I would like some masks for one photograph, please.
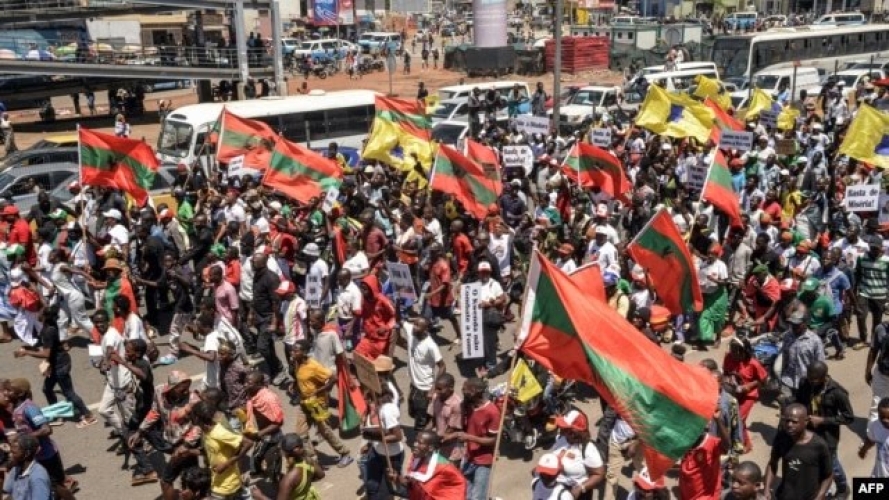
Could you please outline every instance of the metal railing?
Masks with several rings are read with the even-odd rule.
[[[79,42],[25,39],[0,35],[0,60],[19,60],[37,63],[46,62],[60,62],[141,66],[188,67],[203,68],[236,68],[238,60],[237,49],[231,48],[168,45],[154,46],[128,45],[113,45],[101,42],[83,41]],[[273,57],[267,49],[248,49],[249,66],[255,68],[268,67],[273,65]]]

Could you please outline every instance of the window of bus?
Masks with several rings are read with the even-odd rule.
[[[356,106],[358,107],[333,109],[327,110],[327,123],[328,129],[327,138],[331,139],[342,137],[368,134],[374,110],[373,106]]]
[[[327,134],[323,111],[305,113],[297,113],[280,116],[280,126],[276,123],[271,125],[276,130],[280,128],[281,132],[286,139],[295,142],[303,142],[312,141],[324,138]]]
[[[724,37],[716,40],[713,47],[711,60],[714,62],[719,70],[719,74],[724,78],[737,77],[743,77],[747,73],[750,56],[750,38],[744,38]]]
[[[191,141],[193,133],[193,127],[187,123],[169,120],[165,120],[159,137],[157,151],[162,154],[177,157],[184,157],[189,153],[191,145]]]

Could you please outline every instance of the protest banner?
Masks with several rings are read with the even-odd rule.
[[[321,308],[323,286],[322,283],[322,279],[321,275],[309,274],[306,277],[306,287],[305,292],[306,296],[305,298],[308,305],[313,308]]]
[[[708,165],[699,162],[688,168],[687,175],[686,186],[692,191],[701,191],[706,180],[708,169]]]
[[[362,355],[357,353],[353,353],[352,360],[356,373],[356,377],[361,385],[365,388],[370,390],[377,394],[381,393],[381,385],[376,371],[372,361]]]
[[[322,205],[322,212],[329,214],[332,209],[336,203],[338,199],[339,193],[339,189],[336,187],[332,187],[328,189]]]
[[[502,164],[504,168],[522,168],[526,175],[530,175],[533,168],[534,156],[533,151],[528,145],[514,145],[510,146],[504,146],[502,150]]]
[[[244,167],[245,155],[240,155],[232,158],[229,162],[227,168],[227,174],[229,178],[236,177],[240,177],[244,175],[256,175],[261,173],[260,171],[252,168]]]
[[[418,297],[416,293],[410,269],[407,264],[395,262],[386,262],[387,268],[389,276],[389,280],[400,298],[411,301],[416,301]]]
[[[741,151],[748,151],[752,149],[753,135],[751,132],[741,131],[736,131],[727,129],[723,129],[721,132],[719,148],[724,149],[733,149]]]
[[[611,130],[610,128],[593,128],[590,133],[590,142],[595,145],[600,147],[607,148],[611,146],[612,139]]]
[[[538,133],[545,136],[549,134],[550,128],[550,119],[547,117],[540,117],[528,115],[519,115],[514,118],[514,122],[518,130],[528,135]]]
[[[777,127],[777,123],[778,113],[771,111],[762,111],[760,114],[760,122],[764,125],[769,127],[773,129]]]
[[[780,139],[776,141],[775,147],[775,151],[777,155],[790,156],[796,154],[797,146],[795,139]]]
[[[874,212],[878,211],[878,207],[881,188],[880,184],[869,184],[867,185],[851,185],[846,188],[844,203],[848,212]]]
[[[484,354],[483,331],[483,318],[481,306],[481,284],[476,282],[461,285],[461,298],[460,305],[462,310],[461,317],[461,325],[462,354],[464,359],[471,359],[482,358]]]

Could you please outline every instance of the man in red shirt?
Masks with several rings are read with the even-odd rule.
[[[464,226],[462,220],[454,220],[450,227],[452,252],[456,261],[458,274],[457,281],[461,281],[469,267],[470,259],[473,249],[472,244],[469,238],[463,231]]]
[[[441,327],[434,322],[438,319],[446,319],[451,323],[458,342],[460,338],[460,330],[454,311],[454,297],[450,263],[444,254],[442,246],[434,242],[429,249],[429,255],[431,264],[429,270],[429,290],[426,296],[426,305],[424,312],[424,317],[433,324],[433,330],[437,330]]]
[[[7,205],[0,213],[5,221],[9,226],[7,241],[8,245],[19,244],[25,248],[25,256],[26,260],[31,266],[35,266],[37,262],[36,252],[33,242],[33,237],[28,222],[20,216],[18,208],[14,205]]]
[[[445,440],[456,439],[465,442],[465,454],[463,471],[468,483],[468,491],[467,500],[486,500],[496,438],[500,431],[499,427],[500,413],[496,406],[486,398],[486,383],[481,378],[473,377],[465,381],[462,390],[464,397],[464,424],[465,432],[457,432],[444,438]]]
[[[720,457],[722,448],[720,439],[711,435],[705,431],[695,446],[690,449],[681,460],[680,465],[679,484],[680,498],[684,500],[719,500],[721,496],[721,476]]]

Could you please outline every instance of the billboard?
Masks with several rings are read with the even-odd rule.
[[[506,0],[473,0],[473,37],[476,47],[484,48],[491,47],[503,47],[507,45],[507,9]]]
[[[313,0],[312,5],[312,23],[317,26],[333,26],[337,25],[339,9],[339,0]]]

